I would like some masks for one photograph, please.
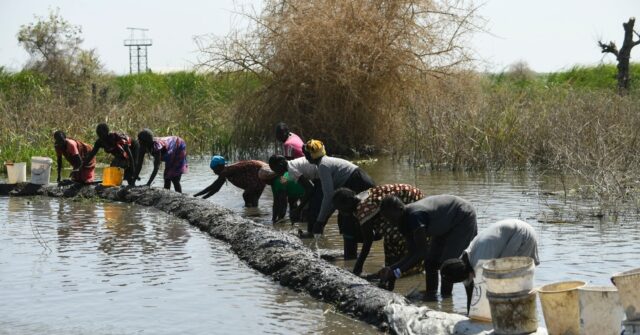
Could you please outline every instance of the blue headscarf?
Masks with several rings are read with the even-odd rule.
[[[216,167],[221,165],[225,165],[226,163],[225,158],[219,155],[216,155],[212,157],[210,163],[210,167],[212,170]]]

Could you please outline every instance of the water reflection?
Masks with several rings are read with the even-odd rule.
[[[372,327],[332,312],[325,304],[283,288],[247,266],[235,256],[226,244],[217,241],[180,220],[151,208],[144,208],[117,203],[100,203],[42,198],[0,198],[0,321],[0,329],[23,334],[128,334],[144,332],[155,334],[265,333],[276,334],[320,333],[333,334],[367,334],[375,331]],[[42,241],[36,241],[29,222],[38,230]],[[49,245],[52,251],[47,251],[41,245]]]
[[[183,222],[156,210],[115,203],[94,203],[90,201],[65,201],[43,198],[0,198],[0,297],[0,329],[18,329],[20,333],[93,333],[132,333],[142,331],[156,334],[186,332],[197,334],[214,332],[227,333],[371,333],[373,328],[333,312],[328,306],[285,289],[246,266],[235,257],[226,244],[214,240]],[[418,170],[385,160],[379,160],[378,164],[363,166],[378,183],[404,182],[417,185],[429,195],[451,193],[469,199],[477,209],[479,229],[503,218],[519,218],[532,224],[540,238],[539,248],[541,264],[536,271],[536,285],[565,280],[579,280],[598,285],[610,285],[609,277],[612,273],[640,266],[636,257],[640,252],[640,230],[635,213],[628,212],[614,220],[583,215],[576,218],[574,208],[589,209],[590,204],[573,202],[548,194],[564,187],[552,176],[542,176],[526,171],[497,173],[451,172]],[[210,201],[232,209],[259,222],[270,225],[271,193],[267,188],[263,194],[258,209],[244,209],[239,189],[226,184]],[[211,182],[211,174],[206,161],[190,160],[190,173],[183,177],[183,192],[192,194]],[[395,291],[418,301],[425,282],[423,274],[397,280]],[[445,311],[465,312],[465,294],[461,285],[456,285],[453,298],[429,305]],[[318,247],[342,250],[342,240],[332,217]],[[374,274],[384,263],[382,243],[375,242],[363,271]],[[285,222],[274,225],[274,230],[295,231],[298,227]],[[352,270],[354,263],[339,260],[334,264]],[[33,232],[37,229],[41,237],[37,241]],[[314,248],[313,241],[306,240],[309,247]]]

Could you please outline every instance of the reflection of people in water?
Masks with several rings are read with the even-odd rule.
[[[81,241],[81,237],[89,235],[94,236],[98,234],[98,228],[95,223],[96,217],[97,204],[91,201],[85,202],[70,202],[58,200],[58,207],[54,214],[57,221],[61,223],[56,226],[58,241],[58,251],[66,251],[67,247],[79,241]],[[77,239],[78,241],[73,241]]]
[[[104,227],[113,234],[106,234],[100,243],[98,249],[106,253],[111,255],[120,253],[130,251],[128,247],[121,246],[130,244],[131,240],[136,239],[137,232],[145,230],[144,224],[135,218],[126,206],[119,204],[103,203]]]

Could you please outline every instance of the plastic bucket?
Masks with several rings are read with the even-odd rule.
[[[50,157],[31,157],[31,183],[34,184],[44,185],[48,185],[50,181],[51,168],[53,161]]]
[[[122,184],[124,173],[124,169],[117,167],[108,167],[103,169],[103,178],[102,185],[106,187],[116,186],[120,186]]]
[[[26,182],[26,168],[27,164],[24,162],[20,162],[16,163],[4,163],[7,170],[8,184],[14,184],[24,182]]]
[[[579,297],[580,319],[580,334],[585,335],[597,334],[602,335],[620,335],[622,328],[622,322],[624,318],[624,313],[619,301],[618,291],[615,287],[593,286],[585,286],[578,289]]]
[[[533,288],[533,283],[535,267],[533,259],[529,257],[508,257],[504,258],[494,259],[483,264],[483,274],[488,292],[499,294],[518,293],[516,292],[529,293]]]
[[[640,335],[640,321],[625,321],[624,323],[623,321],[624,331],[624,335]]]
[[[483,270],[482,266],[478,266],[475,270],[474,285],[469,312],[469,318],[479,321],[486,322],[491,322],[491,314],[490,305],[486,295],[487,292],[485,280],[483,276]]]
[[[536,305],[536,290],[523,293],[497,294],[488,292],[487,296],[490,306],[493,326],[495,334],[507,334],[511,335],[518,334],[529,334],[537,331],[538,325]]]
[[[576,335],[580,333],[580,315],[578,293],[578,289],[586,284],[581,281],[568,281],[545,285],[538,290],[545,320],[548,332],[551,335],[559,334],[566,335]]]
[[[612,276],[611,280],[618,290],[621,304],[628,320],[631,321],[640,321],[640,268],[635,269],[615,274]]]

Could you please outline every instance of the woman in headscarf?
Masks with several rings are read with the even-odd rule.
[[[210,164],[210,168],[218,177],[212,184],[194,195],[195,197],[203,195],[205,199],[217,193],[221,188],[225,181],[229,181],[234,185],[244,190],[243,194],[243,198],[245,202],[245,207],[257,207],[259,199],[266,185],[259,177],[259,173],[260,169],[268,164],[262,161],[252,160],[239,161],[233,164],[227,166],[226,161],[222,156],[217,155],[212,157]]]
[[[164,188],[168,190],[173,183],[175,191],[181,193],[181,176],[188,171],[186,144],[184,140],[178,136],[154,137],[150,129],[144,129],[137,136],[140,144],[141,152],[139,156],[139,161],[137,165],[136,178],[138,178],[144,159],[144,154],[148,153],[153,157],[154,165],[152,173],[146,185],[150,186],[155,178],[161,161],[165,161],[164,178]]]
[[[94,172],[96,163],[95,158],[88,160],[83,164],[83,159],[92,150],[92,146],[77,140],[69,138],[67,138],[65,133],[59,130],[54,133],[55,147],[57,158],[57,182],[61,182],[61,172],[63,164],[62,157],[64,157],[73,167],[70,177],[74,182],[83,183],[83,184],[92,183],[94,179]]]
[[[314,224],[313,231],[314,234],[322,234],[327,221],[334,211],[332,200],[334,194],[334,190],[341,187],[345,187],[357,193],[359,193],[375,186],[375,184],[369,175],[363,170],[354,164],[346,160],[338,158],[327,156],[325,148],[322,142],[317,140],[309,140],[305,146],[305,154],[308,154],[307,158],[310,163],[317,165],[319,178],[321,183],[323,197],[320,211]],[[344,246],[344,255],[345,259],[353,259],[357,257],[357,245],[360,240],[361,242],[360,229],[352,216],[338,214],[338,223],[340,232],[343,236]]]

